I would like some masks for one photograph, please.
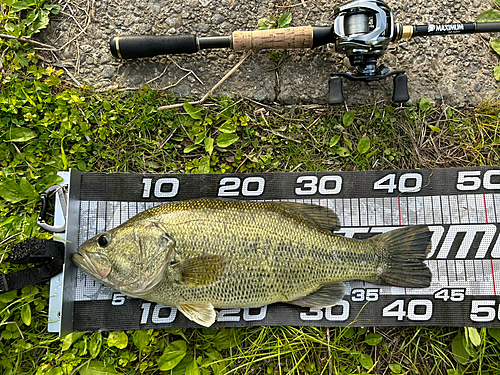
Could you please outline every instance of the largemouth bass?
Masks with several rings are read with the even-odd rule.
[[[188,318],[203,326],[211,326],[216,320],[215,308],[243,308],[258,307],[277,302],[285,302],[301,306],[317,308],[329,307],[341,302],[345,292],[343,281],[358,279],[382,285],[422,288],[430,286],[431,272],[424,262],[431,245],[431,233],[426,226],[410,226],[380,234],[365,240],[352,239],[331,233],[340,227],[338,216],[330,209],[311,204],[284,202],[253,203],[249,202],[213,199],[201,199],[161,205],[142,212],[115,228],[84,242],[72,258],[79,268],[99,281],[129,296],[141,298],[167,306],[175,306]]]

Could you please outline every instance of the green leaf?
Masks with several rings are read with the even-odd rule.
[[[352,327],[348,327],[350,328],[344,329],[343,333],[344,331],[344,337],[348,339],[352,338],[355,332],[354,328]]]
[[[107,111],[110,111],[111,109],[111,105],[109,101],[105,100],[105,102],[104,100],[102,104],[103,108]]]
[[[213,150],[214,146],[214,139],[211,137],[206,137],[204,141],[205,150],[207,151],[209,155],[212,155]]]
[[[198,170],[199,173],[209,173],[210,171],[210,158],[208,157],[203,157],[200,161],[199,163]]]
[[[429,99],[425,98],[424,98],[420,100],[419,107],[420,110],[425,112],[426,111],[432,108],[432,104]]]
[[[60,184],[64,181],[63,178],[56,174],[51,174],[45,176],[37,182],[36,186],[36,190],[39,194],[40,193],[47,189],[48,187]]]
[[[258,30],[265,30],[269,29],[270,24],[269,23],[269,19],[267,18],[262,18],[258,20]]]
[[[211,367],[214,374],[215,375],[220,375],[224,373],[223,370],[225,366],[222,355],[216,350],[213,348],[209,347],[209,348],[203,352],[206,354],[208,358],[212,360],[212,363],[210,363],[210,367]]]
[[[438,133],[442,130],[437,127],[438,126],[432,125],[427,125],[429,128],[430,129],[434,132]]]
[[[6,340],[10,340],[12,337],[12,332],[5,330],[3,330],[0,337]],[[10,324],[15,325],[12,323],[7,323]]]
[[[17,298],[17,290],[13,290],[5,293],[1,293],[0,296],[0,302],[5,303],[9,303],[13,301],[13,300]]]
[[[330,147],[332,147],[336,145],[339,141],[341,137],[341,135],[335,135],[337,136],[333,136],[330,140],[329,148]]]
[[[12,142],[25,142],[34,138],[38,135],[33,131],[29,129],[25,128],[12,128],[7,131],[7,132],[5,141]]]
[[[375,333],[371,333],[367,335],[364,341],[366,343],[369,345],[373,346],[377,345],[381,342],[383,338],[380,334]]]
[[[353,123],[355,116],[355,111],[353,110],[351,110],[347,112],[342,116],[342,122],[344,127],[347,127]]]
[[[136,330],[132,335],[132,340],[134,344],[140,352],[148,345],[151,338],[152,332],[152,330]]]
[[[207,134],[208,130],[205,131],[199,134],[196,138],[194,143],[197,144],[199,144],[203,142]]]
[[[192,145],[186,146],[184,150],[184,153],[188,153],[197,149],[201,147],[202,146],[194,144]]]
[[[470,340],[467,327],[464,328],[464,333],[462,337],[462,343],[465,350],[466,350],[470,357],[474,357],[476,356],[476,352]]]
[[[29,199],[38,198],[39,196],[34,186],[29,183],[26,178],[27,177],[23,177],[20,182],[19,186],[22,194],[24,198]]]
[[[402,374],[404,370],[403,371],[403,367],[400,364],[396,363],[392,364],[389,364],[389,368],[393,374]]]
[[[500,66],[496,66],[494,69],[494,78],[498,81],[500,81]]]
[[[223,133],[233,133],[236,131],[236,127],[231,122],[227,121],[221,126],[217,129]]]
[[[491,41],[490,44],[494,51],[498,54],[500,54],[500,39],[495,39]]]
[[[466,350],[463,343],[463,335],[459,332],[454,338],[451,345],[452,349],[452,353],[454,357],[457,362],[464,365],[468,363],[469,361],[470,356],[468,352]]]
[[[354,149],[352,147],[352,143],[349,139],[344,136],[344,142],[349,149],[350,150]]]
[[[483,12],[477,16],[476,22],[499,22],[500,20],[500,11],[495,9],[494,9]],[[499,5],[500,7],[500,4],[496,4]]]
[[[44,9],[48,10],[49,11],[53,14],[56,15],[60,13],[61,7],[60,5],[54,4],[44,4]]]
[[[371,143],[369,138],[367,137],[363,137],[358,143],[357,149],[359,153],[359,154],[363,154],[367,152],[369,150]]]
[[[21,318],[23,322],[26,326],[30,326],[31,324],[31,309],[29,304],[25,304],[21,309]]]
[[[192,119],[201,120],[202,118],[201,112],[201,108],[195,109],[189,102],[185,102],[183,105],[183,107],[186,112]]]
[[[114,368],[114,367],[110,365],[106,365],[103,361],[91,361],[85,365],[81,367],[79,371],[80,375],[106,375],[119,374]]]
[[[350,156],[350,150],[344,147],[339,147],[337,151],[336,151],[338,155],[342,157],[346,157]]]
[[[5,182],[0,182],[0,197],[1,197],[5,200],[12,203],[16,203],[19,202],[24,199],[24,197],[22,193],[22,191],[19,185],[12,181],[9,181]]]
[[[374,363],[372,359],[369,355],[365,354],[360,354],[359,358],[358,359],[361,366],[367,370],[369,370],[373,367]]]
[[[66,170],[68,167],[68,161],[64,150],[63,143],[63,139],[61,139],[61,145],[60,147],[61,153],[60,157],[63,163],[63,170]]]
[[[92,358],[96,358],[100,351],[102,344],[102,336],[101,332],[97,332],[92,335],[89,346],[89,351]]]
[[[63,340],[62,347],[62,351],[65,351],[69,349],[74,342],[75,342],[84,335],[84,332],[74,332],[65,336]]]
[[[186,367],[184,375],[200,375],[200,370],[195,358],[193,358],[193,359],[187,367]]]
[[[121,331],[113,331],[109,333],[109,335],[107,341],[109,347],[115,346],[119,349],[124,349],[128,344],[128,337],[125,332]]]
[[[187,346],[186,341],[179,340],[168,344],[162,356],[158,360],[158,367],[160,371],[167,371],[172,369],[183,359],[186,354]]]
[[[234,333],[234,329],[227,329],[223,330],[218,330],[213,340],[213,344],[214,344],[216,350],[220,350],[219,351],[228,349],[231,347],[236,345]]]
[[[278,20],[278,28],[284,28],[289,27],[290,24],[292,20],[292,15],[290,12],[286,12],[282,14]]]
[[[13,35],[19,34],[19,33],[15,31],[18,31],[18,27],[12,23],[11,22],[7,22],[4,26],[4,30]]]
[[[40,30],[46,28],[46,27],[49,23],[49,16],[50,12],[46,10],[41,10],[39,14],[39,18],[34,23],[32,29],[33,33],[37,33]]]
[[[11,7],[11,11],[14,12],[18,12],[22,10],[29,9],[30,7],[30,5],[24,1],[18,1],[14,3],[13,3]]]
[[[478,346],[481,344],[481,339],[479,333],[475,327],[465,327],[465,331],[468,336],[469,339],[472,344],[477,347]]]
[[[194,358],[190,353],[186,353],[184,357],[172,370],[167,373],[170,375],[185,375],[187,367],[193,362]]]
[[[217,146],[223,148],[227,147],[238,141],[239,139],[238,135],[234,134],[230,134],[224,133],[217,138],[216,143]]]
[[[440,128],[436,126],[432,125],[428,125],[429,128],[434,132],[438,133],[440,132]]]

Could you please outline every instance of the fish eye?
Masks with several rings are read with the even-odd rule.
[[[98,243],[99,247],[107,247],[110,243],[110,241],[108,237],[105,236],[107,235],[102,234],[104,235],[99,236],[97,240],[97,245]]]

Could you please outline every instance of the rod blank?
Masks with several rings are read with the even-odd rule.
[[[480,33],[495,32],[500,32],[500,22],[488,22],[486,23],[466,23],[444,24],[436,24],[422,25],[406,26],[398,25],[395,27],[399,30],[404,29],[400,38],[407,38],[421,36],[450,35]]]

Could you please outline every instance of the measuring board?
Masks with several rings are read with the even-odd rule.
[[[500,168],[478,167],[425,170],[301,173],[225,174],[114,174],[70,172],[66,177],[69,187],[66,239],[66,261],[63,273],[52,280],[49,330],[64,334],[74,331],[121,330],[186,327],[199,327],[196,323],[187,320],[176,308],[128,297],[95,281],[78,270],[70,258],[84,241],[97,234],[115,227],[143,210],[169,202],[208,197],[219,197],[257,201],[282,200],[317,204],[333,209],[339,217],[342,227],[337,233],[349,237],[364,239],[376,234],[409,225],[426,224],[432,232],[432,249],[426,261],[433,275],[431,287],[423,289],[415,289],[381,286],[359,281],[346,281],[346,295],[339,305],[321,310],[282,304],[275,304],[258,308],[220,310],[214,327],[263,325],[370,326],[438,325],[445,326],[500,326],[500,238],[499,234],[500,212]]]

